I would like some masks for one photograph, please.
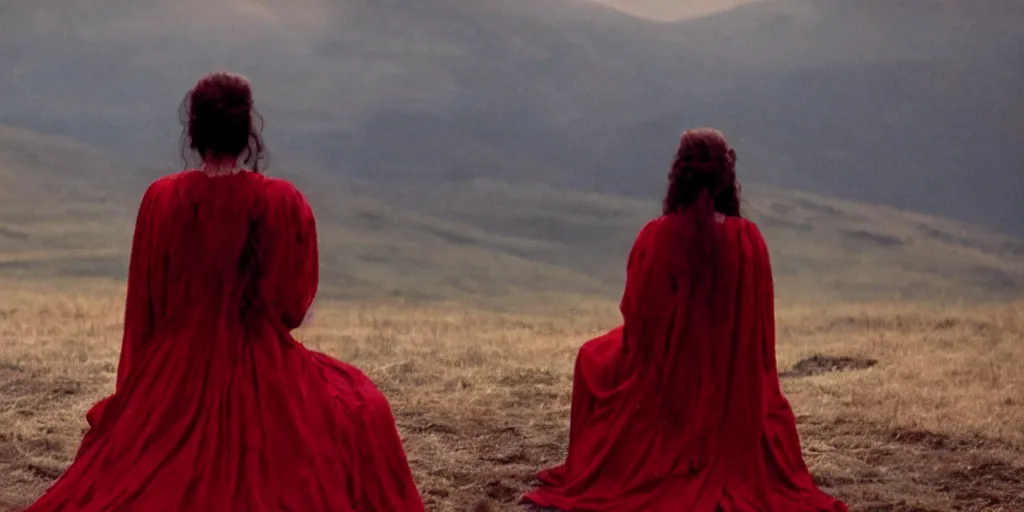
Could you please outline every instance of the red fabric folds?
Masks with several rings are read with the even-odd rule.
[[[576,361],[571,409],[568,455],[563,464],[538,474],[540,485],[523,500],[541,507],[571,511],[802,512],[847,511],[846,505],[817,489],[804,462],[793,412],[781,389],[776,366],[773,283],[767,248],[756,226],[744,218],[718,216],[700,232],[701,221],[692,210],[665,215],[648,223],[639,235],[629,256],[625,289],[621,304],[623,325],[582,345]],[[696,239],[708,245],[703,265],[688,252]]]
[[[319,274],[315,218],[303,196],[290,183],[247,172],[214,178],[193,170],[157,180],[147,190],[139,211],[130,264],[124,332],[115,393],[92,408],[86,416],[90,427],[68,471],[27,511],[416,511],[425,509],[412,477],[388,401],[359,369],[303,347],[289,333],[301,322],[316,293]]]

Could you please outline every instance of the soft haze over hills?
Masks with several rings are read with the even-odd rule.
[[[0,81],[0,122],[82,138],[134,158],[170,163],[177,105],[184,91],[201,73],[218,68],[236,69],[253,77],[281,165],[293,167],[300,161],[336,174],[357,175],[377,180],[447,180],[483,176],[542,181],[568,187],[648,196],[656,192],[679,130],[707,124],[723,127],[740,148],[747,180],[932,212],[1024,234],[1017,194],[1021,189],[1024,62],[1024,4],[1013,0],[980,0],[968,3],[946,0],[776,0],[672,24],[653,24],[586,1],[549,0],[301,1],[285,4],[263,1],[130,2],[126,0],[42,0],[4,5],[1,44],[5,74]]]
[[[659,21],[675,21],[709,15],[752,3],[767,0],[591,0],[591,1],[614,8],[633,15]]]
[[[1013,0],[860,0],[771,0],[672,23],[648,21],[587,0],[502,0],[346,1],[186,0],[175,2],[112,0],[40,0],[0,6],[0,116],[8,159],[3,194],[19,199],[0,208],[10,254],[44,250],[91,255],[90,273],[116,274],[126,229],[142,186],[156,175],[177,170],[178,106],[185,91],[204,73],[224,67],[252,77],[272,153],[272,172],[291,176],[307,189],[325,220],[328,270],[350,289],[449,286],[472,292],[491,285],[609,291],[620,285],[623,255],[642,221],[655,214],[670,157],[682,129],[701,125],[721,126],[737,147],[753,210],[767,226],[784,275],[820,285],[825,273],[844,294],[898,293],[915,294],[966,282],[977,293],[990,288],[1013,294],[1020,291],[1020,245],[1012,239],[936,219],[833,201],[821,195],[888,205],[976,223],[997,231],[1024,235],[1021,164],[1024,158],[1024,4]],[[108,237],[98,253],[85,242],[94,227]],[[60,193],[79,200],[84,211],[55,206]],[[947,283],[933,282],[936,272],[958,277]],[[823,268],[826,255],[847,263]]]
[[[625,255],[639,226],[657,212],[654,201],[560,189],[544,185],[511,184],[485,178],[464,182],[436,183],[428,187],[385,187],[361,180],[327,181],[304,175],[294,175],[313,203],[319,220],[323,296],[347,298],[379,298],[485,300],[490,305],[536,304],[582,294],[615,298],[621,291]],[[744,210],[760,225],[770,243],[780,297],[788,301],[839,301],[901,298],[906,299],[996,301],[1019,296],[1024,287],[1024,241],[942,219],[778,189],[749,186]],[[0,275],[7,277],[95,277],[120,279],[124,276],[135,204],[134,192],[145,186],[144,171],[131,180],[123,180],[123,163],[70,140],[0,126],[0,189],[3,193],[0,215]],[[59,162],[73,162],[75,180],[57,170]]]

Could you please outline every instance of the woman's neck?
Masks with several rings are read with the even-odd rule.
[[[233,174],[238,172],[241,170],[236,160],[224,159],[222,160],[208,160],[204,162],[201,170],[206,174],[210,176],[217,176]]]

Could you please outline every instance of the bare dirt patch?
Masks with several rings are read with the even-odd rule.
[[[828,460],[815,470],[815,478],[819,485],[836,490],[847,499],[854,511],[1007,511],[1024,509],[1024,466],[1021,462],[1021,451],[1000,441],[950,436],[932,432],[895,429],[845,419],[829,421],[801,421],[801,432],[806,444],[817,447]]]
[[[864,358],[841,356],[828,356],[817,354],[801,360],[794,365],[791,370],[781,373],[779,377],[805,377],[835,372],[860,370],[870,368],[876,366],[878,361],[868,358]]]

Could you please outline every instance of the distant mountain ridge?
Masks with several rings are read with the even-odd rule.
[[[302,172],[287,174],[308,196],[318,217],[321,253],[322,296],[332,298],[481,301],[492,305],[534,303],[581,295],[615,298],[621,293],[625,256],[640,226],[658,214],[658,203],[620,196],[561,189],[541,184],[519,184],[484,178],[422,187],[415,183],[382,187],[372,182]],[[769,242],[781,301],[808,302],[893,299],[998,301],[1024,294],[1024,241],[935,217],[754,185],[745,191],[745,211],[761,228]],[[123,280],[137,204],[148,181],[165,172],[134,168],[91,147],[67,139],[0,127],[0,263],[3,278],[57,279],[86,277]],[[61,179],[73,171],[79,178],[67,187]]]
[[[427,183],[488,177],[652,198],[679,131],[697,125],[721,126],[738,145],[748,181],[941,214],[1024,235],[1023,210],[1015,196],[1024,186],[1018,163],[1024,158],[1024,107],[1018,90],[1024,81],[1024,4],[1010,0],[980,0],[967,4],[950,0],[783,0],[760,2],[702,19],[655,25],[589,2],[560,0],[429,0],[422,2],[305,0],[287,7],[267,1],[128,2],[124,0],[43,0],[3,7],[0,63],[12,71],[0,79],[0,122],[81,138],[135,161],[171,161],[177,129],[175,108],[189,85],[204,72],[223,66],[251,75],[268,119],[268,136],[281,164],[389,183],[420,180]]]
[[[228,1],[37,0],[0,7],[0,125],[0,248],[0,266],[6,274],[121,276],[135,205],[148,179],[180,168],[178,107],[184,93],[202,73],[223,67],[252,77],[271,152],[271,173],[292,178],[306,190],[323,220],[325,285],[337,297],[387,293],[420,297],[485,296],[520,293],[618,293],[624,256],[641,224],[654,214],[679,132],[701,124],[723,128],[736,147],[751,214],[769,236],[784,295],[840,300],[899,296],[995,298],[1021,294],[1021,241],[994,231],[1024,235],[1022,181],[1024,110],[1019,85],[1024,82],[1024,2],[983,0],[966,4],[949,0],[775,0],[679,23],[653,23],[582,0],[426,0],[422,2],[300,0],[287,6],[265,0]]]

